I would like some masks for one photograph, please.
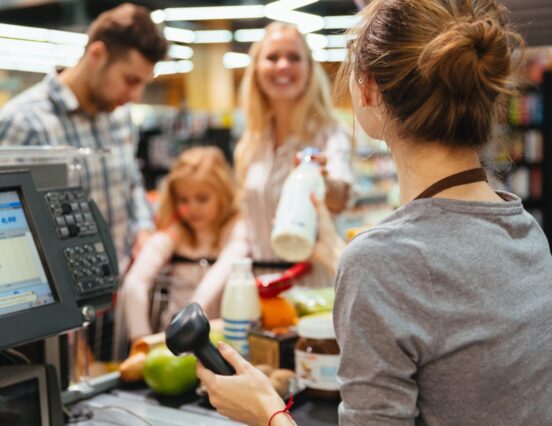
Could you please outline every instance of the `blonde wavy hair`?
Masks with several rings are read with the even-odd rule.
[[[185,222],[178,218],[176,204],[176,188],[180,185],[185,185],[189,181],[201,182],[212,188],[218,198],[218,216],[216,221],[214,247],[218,247],[220,240],[220,233],[224,225],[237,214],[236,201],[236,189],[231,170],[220,149],[213,147],[197,147],[186,150],[178,157],[165,181],[161,194],[157,225],[160,230],[169,229],[175,222],[179,224],[180,241],[193,246],[197,246],[197,238],[192,228]]]
[[[235,171],[239,183],[243,184],[249,167],[254,157],[265,143],[266,132],[270,129],[273,116],[269,99],[259,86],[256,74],[259,57],[262,46],[272,33],[279,31],[285,32],[292,31],[300,41],[305,51],[309,67],[307,82],[305,89],[296,102],[290,114],[290,120],[291,132],[307,144],[310,139],[322,129],[336,124],[337,122],[333,112],[329,79],[319,63],[313,61],[310,49],[304,37],[294,25],[275,21],[267,26],[262,40],[253,44],[250,49],[251,64],[245,72],[241,87],[241,104],[245,114],[246,124],[245,130],[235,149]]]

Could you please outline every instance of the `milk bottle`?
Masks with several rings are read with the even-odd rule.
[[[325,187],[324,180],[321,174],[319,163],[312,158],[320,152],[319,148],[309,147],[300,152],[301,163],[290,173],[284,184],[277,209],[271,236],[271,246],[276,255],[289,262],[298,262],[306,260],[310,257],[316,240],[317,226],[317,215],[316,210],[310,198],[311,193],[315,194],[319,201],[323,201],[325,196]]]
[[[257,284],[252,272],[252,262],[250,258],[243,258],[234,260],[229,278],[224,290],[221,307],[221,314],[224,325],[224,340],[233,347],[241,354],[245,356],[249,355],[248,333],[250,328],[259,322],[261,316],[261,312],[259,294],[257,288]]]

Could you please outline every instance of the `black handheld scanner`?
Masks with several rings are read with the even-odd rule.
[[[166,342],[167,346],[175,355],[179,355],[185,352],[192,352],[201,362],[204,366],[216,374],[225,375],[231,375],[235,374],[235,370],[222,356],[218,350],[209,339],[210,325],[208,320],[203,310],[199,304],[195,303],[191,303],[175,315],[168,326],[165,331]]]

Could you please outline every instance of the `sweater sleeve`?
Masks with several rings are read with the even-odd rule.
[[[415,377],[420,364],[429,359],[431,340],[431,319],[429,315],[431,300],[424,287],[429,286],[430,280],[426,265],[416,250],[395,244],[390,236],[385,233],[375,234],[365,233],[351,243],[345,251],[338,271],[334,312],[334,319],[338,343],[342,349],[338,377],[341,386],[342,402],[339,408],[340,423],[353,426],[376,425],[397,426],[414,425],[418,412],[417,405],[418,389]]]
[[[221,238],[221,250],[216,262],[209,269],[195,290],[191,301],[199,303],[204,308],[206,312],[213,312],[213,306],[219,301],[231,269],[233,260],[239,258],[247,256],[249,252],[249,245],[247,235],[247,228],[243,217],[238,216],[228,223],[222,233]]]
[[[147,242],[126,276],[123,285],[123,305],[125,320],[129,336],[131,340],[152,333],[149,317],[149,294],[153,286],[156,277],[169,260],[174,251],[174,244],[169,235],[163,232],[156,232]]]

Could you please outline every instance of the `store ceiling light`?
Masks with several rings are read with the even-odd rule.
[[[187,73],[193,70],[193,62],[188,60],[183,60],[181,61],[161,61],[156,64],[154,70],[154,76],[164,75],[177,74]]]
[[[306,35],[306,39],[307,43],[312,50],[316,50],[323,49],[328,46],[328,42],[326,36],[325,36],[321,34],[313,34],[311,33]]]
[[[347,41],[351,38],[344,34],[337,34],[333,35],[328,35],[326,36],[327,42],[327,48],[343,48],[347,46]]]
[[[357,24],[361,20],[360,16],[356,15],[344,15],[342,16],[328,16],[323,18],[324,22],[323,29],[345,29],[350,28]]]
[[[165,20],[165,14],[164,10],[156,10],[152,12],[151,12],[150,16],[153,22],[157,24],[160,24],[164,22]]]
[[[49,64],[30,63],[20,62],[16,60],[7,60],[1,57],[0,69],[13,71],[30,72],[45,74],[51,72],[55,67]]]
[[[85,47],[88,42],[88,36],[87,34],[71,32],[54,30],[48,30],[48,37],[47,41],[52,43],[68,45],[81,46]]]
[[[266,5],[265,8],[265,14],[267,18],[277,21],[287,22],[296,25],[300,32],[305,33],[318,31],[324,27],[324,19],[318,15],[297,11],[279,7],[273,7],[273,3]]]
[[[171,27],[165,27],[163,32],[166,39],[171,41],[183,43],[192,43],[195,39],[195,35],[194,31],[190,30]]]
[[[312,52],[313,60],[320,62],[340,62],[344,61],[347,57],[347,49],[322,49],[320,50],[316,50]]]
[[[233,52],[228,52],[223,55],[223,64],[225,68],[233,69],[236,68],[245,68],[250,64],[251,60],[250,56],[248,54]]]
[[[205,20],[228,19],[245,19],[260,18],[264,17],[264,5],[247,5],[245,6],[223,6],[172,8],[163,9],[164,15],[164,21],[184,21]],[[157,13],[157,20],[162,16]]]
[[[290,10],[293,9],[298,9],[305,6],[318,2],[320,0],[278,0],[268,4],[271,5],[269,6],[282,8]]]
[[[193,49],[187,46],[186,46],[171,44],[168,51],[168,56],[175,59],[190,59],[193,55]]]
[[[5,24],[0,24],[0,37],[15,39],[31,40],[33,41],[82,46],[86,45],[88,39],[87,34],[55,30],[50,30],[42,28]]]
[[[85,47],[60,45],[50,43],[22,40],[0,38],[0,52],[7,54],[12,54],[31,59],[36,56],[44,56],[54,58],[68,58],[78,60],[81,56]]]
[[[265,30],[263,29],[242,29],[234,32],[234,39],[239,42],[256,42],[261,40],[264,36]]]
[[[232,32],[227,30],[207,30],[203,31],[195,31],[195,38],[194,43],[227,43],[233,40]]]
[[[78,59],[66,57],[53,57],[46,54],[36,54],[32,56],[28,56],[15,53],[0,51],[0,69],[21,71],[43,73],[51,72],[56,66],[72,66],[76,63]]]
[[[319,1],[320,0],[278,0],[265,5],[221,6],[197,7],[169,8],[152,12],[152,18],[157,24],[166,21],[184,21],[228,19],[257,19],[265,17],[270,19],[293,23],[304,33],[316,31],[323,28],[324,24],[323,18],[317,15],[303,12],[299,12],[294,10]]]

